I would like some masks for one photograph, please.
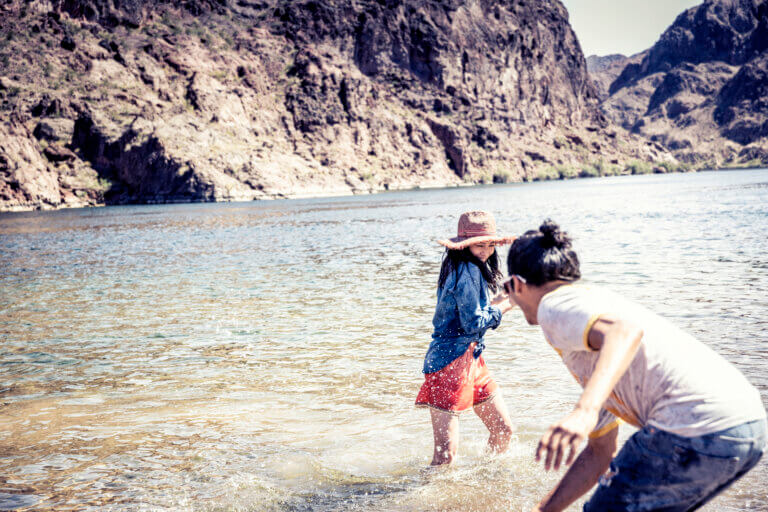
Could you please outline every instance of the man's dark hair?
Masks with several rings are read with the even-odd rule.
[[[508,274],[522,276],[529,283],[536,286],[540,286],[548,282],[556,280],[575,281],[581,278],[579,259],[572,247],[572,241],[566,232],[561,231],[559,226],[550,219],[546,219],[537,230],[530,230],[515,240],[509,251],[507,260]]]

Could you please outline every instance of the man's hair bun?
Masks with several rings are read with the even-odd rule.
[[[578,280],[581,276],[578,256],[572,248],[572,241],[569,235],[560,229],[559,225],[550,219],[546,219],[540,226],[538,230],[529,230],[515,240],[510,248],[507,259],[507,266],[508,274],[521,276],[530,284],[539,286],[552,281],[561,280],[571,282]]]
[[[543,249],[555,248],[560,249],[571,248],[571,240],[567,233],[561,230],[558,224],[550,219],[546,219],[539,228],[539,230],[542,234],[541,244]]]

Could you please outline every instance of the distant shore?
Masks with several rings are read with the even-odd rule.
[[[542,177],[527,180],[513,181],[448,184],[441,185],[372,187],[365,189],[336,190],[324,192],[299,193],[293,194],[281,193],[267,194],[261,197],[249,200],[239,199],[186,199],[150,200],[132,202],[100,203],[87,205],[67,204],[56,206],[47,205],[43,206],[37,205],[4,207],[0,205],[0,214],[39,211],[50,211],[111,206],[146,205],[178,204],[217,203],[248,203],[256,201],[270,201],[358,196],[390,192],[441,189],[464,188],[516,183],[528,183],[542,181],[560,181],[573,179],[639,175],[644,174],[665,174],[689,172],[734,171],[759,170],[767,167],[758,166],[730,166],[718,168],[707,168],[695,169],[679,167],[673,170],[668,170],[662,166],[654,166],[650,172],[626,172],[611,174],[593,174],[589,171],[580,173],[572,172],[547,173]]]

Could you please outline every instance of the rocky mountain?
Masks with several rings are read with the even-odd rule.
[[[612,54],[604,56],[591,55],[586,58],[587,69],[596,86],[598,97],[602,103],[610,95],[609,90],[611,85],[629,64],[636,64],[642,61],[646,53],[646,51],[629,57],[619,54]]]
[[[682,13],[664,33],[654,46],[642,54],[638,62],[628,63],[613,81],[601,106],[602,111],[609,119],[634,133],[659,143],[674,153],[677,158],[692,164],[714,167],[768,164],[768,0],[709,0]],[[594,75],[601,81],[605,71],[596,71]]]
[[[663,163],[662,171],[678,164],[661,146],[612,128],[598,107],[598,97],[564,7],[558,0],[118,0],[5,0],[0,11],[0,210],[144,202],[241,200],[551,178],[650,170],[649,162]]]

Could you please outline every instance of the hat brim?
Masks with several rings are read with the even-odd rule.
[[[512,243],[518,237],[510,236],[480,236],[476,237],[464,238],[457,237],[445,240],[438,240],[437,243],[444,246],[449,249],[454,250],[461,250],[471,245],[481,243],[492,242],[498,245],[507,245]]]

